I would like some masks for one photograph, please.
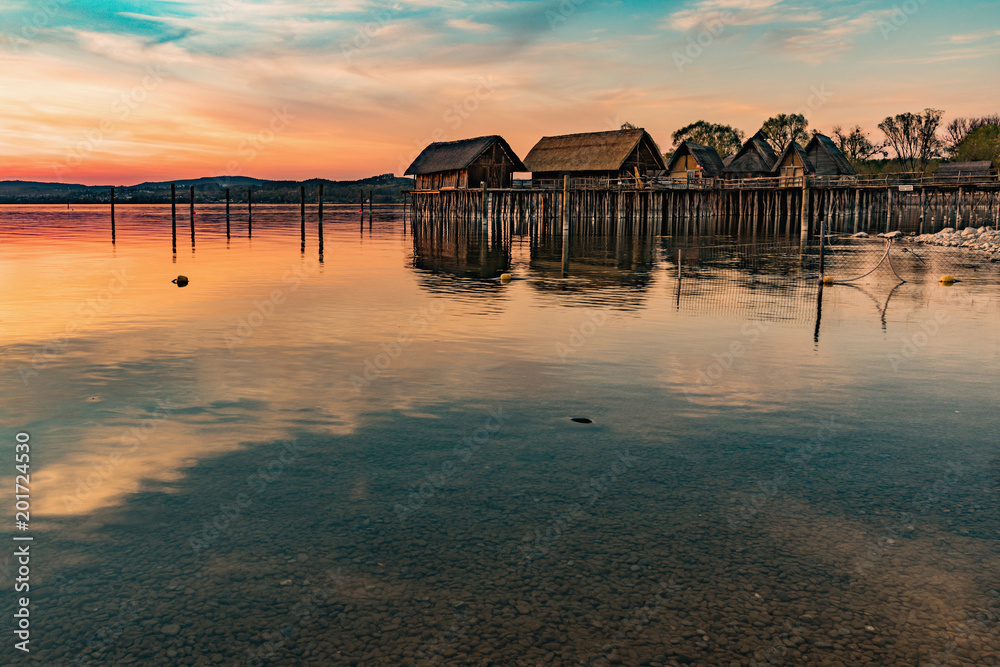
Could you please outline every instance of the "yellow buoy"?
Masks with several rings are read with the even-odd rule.
[[[822,284],[827,285],[831,285],[836,283],[835,279],[831,276],[823,276],[821,280]]]
[[[507,273],[503,273],[500,277],[500,281],[505,283],[507,282],[511,282],[512,278],[511,274]]]
[[[172,282],[176,284],[180,287],[186,286],[189,281],[188,277],[183,275],[179,275],[179,276],[172,281]]]
[[[950,274],[946,274],[941,276],[939,282],[942,284],[954,284],[955,280],[954,276]]]

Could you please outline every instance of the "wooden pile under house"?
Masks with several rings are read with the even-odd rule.
[[[815,168],[812,164],[806,151],[795,141],[790,141],[783,151],[778,157],[775,162],[772,175],[779,178],[779,187],[801,185],[803,175],[811,176],[815,174]]]
[[[447,142],[435,142],[426,147],[404,173],[415,177],[415,190],[421,191],[449,189],[479,189],[484,182],[488,188],[510,188],[513,173],[528,171],[503,137],[493,135]]]
[[[711,179],[720,178],[724,165],[715,148],[685,141],[680,144],[674,152],[669,161],[666,168],[668,178],[675,181],[685,181],[709,178]]]
[[[735,180],[766,177],[771,176],[773,166],[778,158],[766,134],[761,130],[748,139],[722,172],[723,178]]]
[[[635,180],[637,171],[639,176],[644,177],[651,172],[665,170],[664,162],[657,146],[651,137],[644,129],[640,128],[547,137],[543,137],[530,151],[524,161],[528,171],[532,172],[532,180],[536,185],[541,181],[560,181],[567,175],[581,185],[581,179],[609,179]]]
[[[814,168],[815,176],[856,176],[857,173],[844,154],[830,137],[817,133],[812,138],[805,148],[805,152]]]
[[[959,181],[972,179],[981,180],[989,179],[992,166],[991,161],[973,161],[969,162],[941,163],[934,175],[936,179]]]

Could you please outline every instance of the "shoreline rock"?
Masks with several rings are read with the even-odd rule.
[[[959,231],[953,228],[945,228],[934,234],[925,234],[917,236],[905,237],[908,242],[944,247],[967,248],[984,252],[991,256],[989,261],[1000,261],[1000,231],[987,226],[977,228],[967,227]]]

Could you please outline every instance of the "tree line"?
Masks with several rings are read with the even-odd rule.
[[[954,162],[977,161],[991,161],[994,168],[1000,167],[1000,114],[954,119],[942,126],[944,111],[928,108],[920,112],[907,112],[887,117],[877,125],[882,138],[873,137],[859,125],[849,128],[837,125],[828,134],[859,173],[879,173],[893,171],[925,171],[943,159]],[[744,132],[732,126],[699,120],[675,131],[671,136],[675,149],[683,140],[712,147],[724,158],[739,151],[746,138]],[[779,151],[792,140],[802,142],[819,133],[818,129],[809,130],[808,121],[802,113],[782,114],[767,119],[760,127]]]

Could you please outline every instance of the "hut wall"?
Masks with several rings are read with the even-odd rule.
[[[439,190],[445,188],[464,188],[468,186],[469,176],[468,170],[457,170],[453,171],[437,172],[429,174],[417,175],[415,179],[415,188],[418,190]]]
[[[825,150],[817,149],[812,152],[812,154],[807,155],[815,168],[815,173],[820,176],[834,176],[839,175],[839,171],[837,165],[830,155]]]

